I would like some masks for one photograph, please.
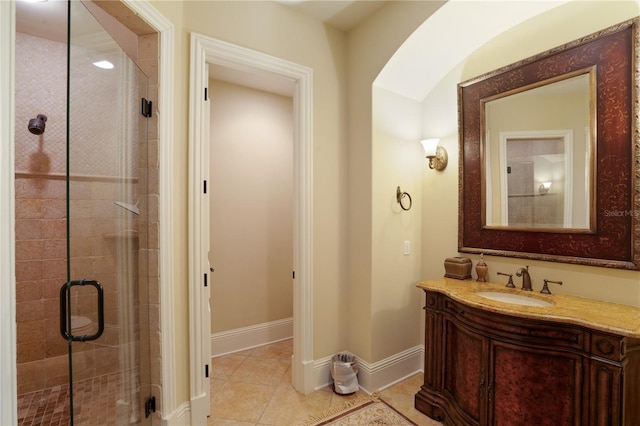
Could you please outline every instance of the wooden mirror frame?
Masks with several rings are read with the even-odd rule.
[[[634,270],[640,270],[640,118],[639,114],[640,74],[640,38],[637,19],[633,19],[462,83],[458,84],[458,100],[460,147],[459,188],[459,227],[458,248],[460,252],[477,253]],[[596,98],[596,197],[595,201],[596,225],[594,232],[535,232],[519,229],[488,227],[483,222],[484,156],[481,133],[481,100],[516,88],[563,75],[590,66],[597,66]]]

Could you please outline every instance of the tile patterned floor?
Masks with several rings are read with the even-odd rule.
[[[292,339],[212,359],[211,392],[211,415],[207,425],[228,426],[296,426],[305,424],[310,416],[340,406],[351,399],[364,395],[361,391],[349,396],[335,394],[329,387],[318,390],[308,395],[301,395],[294,390],[290,382],[291,372]],[[75,385],[76,409],[75,425],[116,425],[117,408],[116,410],[120,374],[111,374],[79,382]],[[68,386],[58,386],[18,396],[18,426],[39,425],[69,425]],[[422,374],[417,374],[381,392],[380,396],[399,411],[419,425],[424,426],[440,425],[413,408],[414,396],[422,382]]]
[[[211,394],[211,416],[208,420],[208,425],[225,426],[298,426],[304,424],[310,416],[341,405],[350,399],[365,394],[360,392],[350,396],[338,395],[329,388],[322,389],[305,396],[296,392],[290,383],[291,371],[292,340],[286,340],[273,344],[212,359]],[[381,392],[380,396],[399,411],[419,425],[430,426],[440,425],[413,408],[414,396],[422,382],[422,374],[417,374]]]
[[[68,387],[63,385],[24,394],[18,396],[18,426],[43,425],[67,425],[69,420]]]
[[[79,426],[106,425],[114,425],[118,423],[117,416],[123,417],[123,412],[118,413],[118,401],[122,390],[120,373],[114,373],[74,382],[74,425]],[[25,394],[18,396],[18,426],[40,425],[55,426],[69,425],[69,402],[68,385],[61,385]],[[130,417],[127,410],[124,414],[132,425],[140,422]]]

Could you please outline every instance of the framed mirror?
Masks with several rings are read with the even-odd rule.
[[[634,19],[462,83],[458,85],[460,147],[459,206],[459,251],[628,269],[640,270],[640,127],[638,91],[640,72],[638,19]]]

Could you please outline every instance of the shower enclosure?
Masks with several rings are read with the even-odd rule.
[[[151,424],[155,403],[152,393],[150,369],[149,276],[149,225],[154,219],[149,210],[148,124],[152,109],[148,93],[148,79],[117,41],[124,40],[119,28],[95,4],[71,1],[26,4],[16,8],[16,214],[16,283],[18,398],[18,415],[20,424]],[[64,7],[60,22],[51,8]]]

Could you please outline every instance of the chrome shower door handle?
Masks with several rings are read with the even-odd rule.
[[[65,340],[78,341],[89,341],[98,339],[102,334],[104,330],[104,294],[102,285],[98,281],[92,280],[76,280],[63,284],[60,290],[60,333]],[[71,320],[70,309],[68,314],[67,305],[70,298],[69,289],[74,286],[85,286],[88,285],[95,287],[97,291],[98,323],[98,329],[96,333],[92,335],[73,336],[67,326],[71,327]]]

